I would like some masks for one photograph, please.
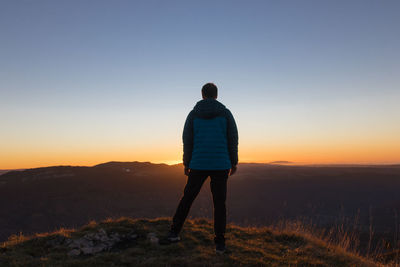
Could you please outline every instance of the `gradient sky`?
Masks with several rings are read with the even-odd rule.
[[[180,162],[182,157],[181,135],[185,118],[200,97],[201,86],[207,82],[214,82],[219,88],[219,100],[233,112],[239,129],[239,161],[244,162],[263,162],[286,160],[298,163],[400,163],[400,1],[350,1],[97,1],[74,0],[70,1],[30,1],[2,0],[0,6],[0,169],[23,168],[53,165],[91,165],[112,160],[125,161]]]

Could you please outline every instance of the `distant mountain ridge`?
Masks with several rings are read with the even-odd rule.
[[[0,169],[0,177],[3,173],[4,174],[11,171],[21,171],[26,169]]]
[[[182,163],[174,164],[170,165],[163,163],[153,163],[148,161],[144,162],[136,161],[129,162],[113,161],[102,163],[91,166],[58,165],[43,167],[38,167],[22,169],[0,169],[0,175],[10,172],[30,171],[39,170],[44,170],[49,168],[55,170],[58,168],[62,169],[63,168],[110,168],[114,169],[123,168],[138,168],[150,170],[156,167],[158,168],[162,168],[182,166]],[[281,160],[263,163],[255,163],[249,162],[243,163],[239,163],[239,166],[244,167],[264,167],[268,165],[290,165],[293,167],[349,167],[362,168],[366,167],[385,168],[389,167],[392,168],[400,168],[400,164],[297,164],[296,162]]]
[[[291,164],[295,163],[290,161],[278,160],[280,161],[275,161],[267,162],[270,164]]]

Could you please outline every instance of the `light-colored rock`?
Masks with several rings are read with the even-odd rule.
[[[79,243],[78,245],[77,240],[71,240],[68,245],[68,247],[73,248],[79,248]]]
[[[93,247],[83,247],[82,249],[81,247],[81,252],[82,250],[83,254],[87,255],[94,254],[93,249]]]
[[[99,244],[95,246],[92,249],[93,254],[94,254],[104,251],[108,250],[111,247],[106,246],[108,245],[103,244]]]
[[[107,232],[102,228],[99,229],[99,234],[103,235],[107,235]]]
[[[108,236],[105,235],[103,236],[104,235],[100,236],[98,240],[102,241],[100,242],[105,242],[109,240]]]
[[[96,233],[91,233],[87,234],[83,237],[88,240],[92,240],[95,239],[96,235]]]
[[[68,256],[77,256],[81,254],[81,251],[78,249],[74,249],[68,252]]]
[[[112,233],[110,236],[111,239],[116,240],[120,240],[120,235],[117,233]]]
[[[90,241],[86,239],[83,238],[79,240],[78,244],[80,248],[87,247],[92,247],[94,245],[93,241]]]
[[[149,233],[147,236],[147,238],[151,244],[156,245],[160,244],[159,243],[159,239],[155,233]]]
[[[80,238],[76,239],[68,239],[64,241],[67,246],[72,249],[67,255],[73,256],[77,256],[81,254],[88,255],[93,255],[101,252],[110,250],[121,242],[126,241],[131,241],[137,238],[139,236],[133,232],[127,234],[113,233],[108,234],[105,230],[101,228],[98,232],[93,233],[89,233]],[[154,244],[158,244],[159,241],[155,233],[151,233],[147,235],[150,243]]]

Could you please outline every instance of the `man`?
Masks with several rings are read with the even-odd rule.
[[[224,105],[217,101],[217,87],[212,83],[207,83],[202,88],[202,94],[203,100],[199,101],[188,115],[184,126],[183,135],[183,158],[184,172],[188,177],[184,192],[174,216],[170,231],[167,238],[169,242],[175,242],[180,241],[179,233],[189,212],[191,205],[198,194],[205,180],[210,176],[211,180],[210,182],[214,206],[214,231],[215,235],[214,239],[217,253],[224,253],[226,249],[225,244],[226,212],[226,206],[227,180],[229,175],[233,175],[237,171],[238,155],[238,136],[237,127],[232,114]]]

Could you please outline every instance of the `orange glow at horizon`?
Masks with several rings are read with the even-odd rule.
[[[239,163],[249,162],[258,163],[266,163],[281,160],[293,162],[295,164],[400,164],[400,145],[386,144],[371,144],[367,146],[360,144],[354,144],[351,146],[330,144],[332,145],[275,145],[275,146],[264,144],[265,145],[239,147]],[[147,161],[155,163],[177,164],[182,162],[182,154],[179,145],[177,148],[167,147],[160,149],[154,147],[137,149],[106,148],[86,150],[82,149],[79,153],[72,151],[61,150],[55,151],[48,149],[39,151],[35,150],[15,151],[6,155],[0,155],[0,169],[19,169],[62,165],[83,166],[91,166],[110,161]]]

